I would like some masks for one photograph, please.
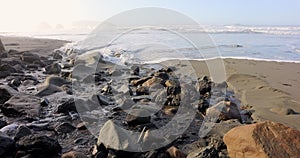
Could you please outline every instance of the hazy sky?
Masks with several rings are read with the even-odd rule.
[[[171,9],[182,13],[192,18],[202,24],[210,24],[214,25],[233,24],[256,25],[300,25],[300,0],[215,0],[0,0],[1,7],[0,12],[0,31],[15,30],[32,30],[39,24],[43,27],[47,27],[47,23],[54,27],[60,27],[56,24],[63,24],[64,27],[70,27],[74,21],[88,20],[95,21],[102,21],[120,12],[136,8],[145,7],[159,7]]]

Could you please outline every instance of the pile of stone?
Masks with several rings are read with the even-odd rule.
[[[190,82],[183,81],[177,76],[178,70],[174,67],[163,67],[154,69],[155,65],[135,65],[130,68],[124,67],[117,69],[118,65],[103,60],[103,58],[88,57],[83,60],[79,59],[74,66],[75,57],[77,53],[72,48],[64,51],[56,50],[50,55],[46,57],[32,51],[26,51],[6,50],[0,39],[0,157],[81,157],[95,157],[99,158],[114,157],[136,157],[151,158],[155,157],[176,158],[187,158],[204,157],[209,158],[222,157],[299,157],[300,132],[273,122],[254,123],[251,117],[251,107],[241,107],[233,92],[229,90],[226,82],[220,83],[215,83],[206,76]],[[94,129],[96,129],[96,137],[92,135]],[[98,64],[94,70],[93,61]],[[82,95],[77,94],[82,91]],[[251,125],[242,125],[246,123]],[[89,92],[93,89],[97,90]]]

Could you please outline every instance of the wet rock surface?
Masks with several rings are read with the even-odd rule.
[[[62,148],[61,147],[57,140],[54,139],[47,136],[35,135],[30,135],[28,136],[22,137],[21,139],[16,142],[16,147],[18,152],[24,152],[24,156],[26,155],[30,155],[33,157],[49,157],[49,158],[57,156],[61,151]]]
[[[6,157],[13,156],[15,149],[15,143],[11,138],[4,136],[0,135],[0,156],[2,157]]]
[[[223,141],[224,135],[230,130],[245,123],[251,123],[251,108],[241,108],[239,102],[234,97],[234,92],[227,89],[227,83],[215,83],[207,76],[197,79],[190,79],[184,80],[178,76],[179,68],[163,66],[154,64],[144,65],[129,65],[121,66],[103,60],[103,58],[87,57],[75,58],[78,53],[72,49],[55,50],[48,56],[41,56],[33,51],[20,52],[15,50],[0,52],[1,57],[0,68],[2,72],[0,76],[0,157],[104,157],[141,157],[148,158],[161,157],[172,158],[195,157],[229,157],[231,152]],[[264,127],[261,131],[265,131]]]
[[[39,116],[40,110],[40,98],[31,95],[19,94],[12,97],[1,106],[2,113],[6,116],[12,116],[16,117],[19,116],[26,115],[30,117],[34,117]]]

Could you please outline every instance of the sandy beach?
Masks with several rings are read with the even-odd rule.
[[[298,79],[300,75],[300,64],[298,63],[281,62],[271,61],[263,61],[240,59],[225,59],[221,61],[224,63],[226,76],[226,80],[229,84],[229,89],[234,90],[236,96],[241,102],[241,106],[251,106],[251,109],[255,111],[252,116],[254,120],[259,122],[262,121],[269,120],[287,125],[296,129],[300,130],[300,124],[298,120],[300,119],[300,95],[299,91],[300,85],[300,80]],[[181,71],[195,73],[199,78],[205,75],[210,77],[211,75],[208,69],[207,63],[216,61],[212,60],[205,61],[197,61],[195,60],[182,62],[176,61],[169,61],[161,62],[165,65],[178,65],[178,63],[186,63],[186,65],[192,65],[193,69],[183,67]],[[219,63],[221,59],[217,59]]]
[[[42,56],[47,56],[51,54],[54,49],[57,49],[63,46],[67,43],[69,43],[69,41],[58,40],[48,39],[43,39],[26,37],[22,37],[14,36],[16,37],[10,36],[0,36],[0,38],[2,41],[6,50],[16,50],[21,52],[23,51],[27,51],[39,53]]]
[[[71,80],[69,76],[64,75],[66,71],[70,71],[70,64],[65,63],[72,60],[68,58],[68,52],[55,52],[54,50],[63,46],[69,41],[30,38],[24,37],[0,37],[8,55],[0,60],[9,64],[15,64],[11,61],[16,59],[26,66],[21,74],[17,71],[0,80],[0,86],[10,85],[18,75],[23,80],[17,87],[9,86],[19,90],[22,95],[29,95],[30,100],[28,102],[38,103],[40,98],[49,98],[40,105],[47,104],[46,106],[36,110],[39,111],[50,111],[48,115],[36,113],[42,118],[47,117],[44,121],[48,122],[47,129],[39,130],[32,128],[32,123],[18,114],[21,119],[15,119],[11,118],[10,113],[3,110],[0,119],[5,122],[2,131],[6,131],[6,126],[16,123],[23,125],[24,121],[18,121],[24,119],[26,128],[34,133],[45,134],[58,140],[62,147],[62,153],[74,150],[92,156],[89,150],[96,141],[95,137],[89,134],[81,119],[77,118],[73,119],[69,110],[76,110],[74,101],[71,100],[72,92],[70,89],[71,83],[66,80]],[[240,59],[213,59],[206,61],[198,61],[194,60],[188,61],[171,60],[162,62],[162,64],[176,68],[175,72],[179,73],[184,72],[185,75],[194,74],[199,78],[203,76],[211,76],[207,66],[206,62],[214,63],[218,60],[224,62],[225,77],[228,85],[228,89],[233,91],[236,98],[241,102],[240,106],[245,107],[252,113],[253,123],[268,121],[276,122],[295,129],[300,130],[300,85],[300,63],[295,63],[268,61],[260,61]],[[112,85],[120,86],[122,90],[121,80],[128,80],[123,78],[118,78],[129,71],[135,71],[135,76],[131,76],[129,86],[141,94],[141,96],[133,96],[137,102],[147,103],[148,98],[143,96],[147,93],[145,89],[138,89],[141,87],[145,88],[155,85],[155,82],[160,82],[164,81],[163,77],[170,78],[174,78],[170,73],[167,77],[162,74],[172,71],[171,69],[161,70],[157,70],[145,68],[142,72],[153,72],[155,77],[139,75],[139,69],[130,70],[130,67],[118,70],[114,70],[114,65],[104,61],[100,64],[103,65],[99,83],[102,88],[99,101],[106,106],[116,105],[111,103],[111,93],[115,93],[120,89],[112,90],[107,82],[111,80],[116,81]],[[191,151],[185,150],[186,146],[194,146],[187,144],[199,139],[198,141],[207,141],[208,145],[215,138],[212,134],[203,139],[194,134],[198,129],[195,128],[203,119],[203,115],[197,115],[194,123],[195,127],[191,127],[186,131],[185,135],[188,139],[180,138],[185,143],[181,144],[172,143],[187,155]],[[229,122],[221,122],[212,132],[220,137],[219,141],[223,143],[222,139],[225,133],[233,127],[243,125],[230,119]],[[31,53],[31,58],[35,57],[34,54],[38,54],[38,58],[39,62],[28,63],[24,58],[28,52]],[[119,121],[125,119],[122,113],[113,112],[109,117]],[[45,89],[34,95],[34,93],[41,90],[35,90],[43,82],[47,83]],[[12,98],[8,97],[0,106],[9,106]],[[168,79],[164,84],[165,88],[171,87],[175,84]],[[178,110],[171,108],[168,113],[162,116],[172,118],[172,110]],[[18,107],[25,111],[28,116],[33,111],[27,112],[28,107]],[[88,106],[94,106],[95,102],[92,96]],[[227,155],[227,150],[224,151],[218,148],[219,154]],[[97,117],[87,116],[90,120],[99,120],[99,114]],[[53,111],[54,107],[59,109],[63,105],[61,112]],[[13,96],[14,94],[5,87],[1,87]],[[29,76],[32,78],[38,82],[27,81]],[[66,133],[70,134],[67,139],[62,133]],[[51,79],[44,79],[51,76],[54,81],[52,85]],[[34,127],[39,127],[44,125],[36,123]],[[46,72],[41,73],[43,67],[46,67]],[[57,63],[68,65],[60,67]],[[112,112],[117,107],[111,107]],[[110,121],[107,126],[113,126]],[[19,143],[23,139],[15,140]],[[145,121],[150,124],[150,119]],[[60,124],[54,121],[58,119]],[[52,149],[59,153],[58,149]],[[170,102],[171,106],[176,103]],[[173,100],[176,95],[171,96]],[[58,81],[60,85],[55,85]],[[114,79],[112,74],[116,75]],[[83,141],[85,143],[78,145]],[[84,80],[88,80],[87,76]]]
[[[295,63],[264,61],[260,61],[240,59],[225,59],[224,61],[226,73],[226,78],[230,85],[229,88],[232,88],[237,96],[241,101],[242,105],[251,105],[255,111],[253,117],[259,121],[270,120],[282,123],[300,130],[300,125],[299,123],[300,115],[296,114],[300,111],[299,97],[300,98],[299,92],[300,84],[300,80],[298,79],[300,75],[299,69],[300,65],[299,63]],[[199,76],[204,74],[209,75],[207,72],[198,72],[197,68],[205,66],[205,63],[196,61],[191,61],[191,62]],[[295,111],[295,114],[289,114],[288,109]]]

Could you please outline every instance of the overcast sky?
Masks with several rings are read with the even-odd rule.
[[[201,24],[210,25],[230,25],[234,24],[253,25],[300,25],[300,0],[215,0],[0,0],[1,7],[0,12],[0,31],[25,30],[30,30],[39,25],[46,28],[48,23],[53,27],[61,27],[57,24],[61,24],[65,27],[69,27],[73,25],[72,22],[85,20],[92,21],[102,21],[114,15],[127,10],[143,7],[159,7],[171,9],[177,11],[190,17]]]

